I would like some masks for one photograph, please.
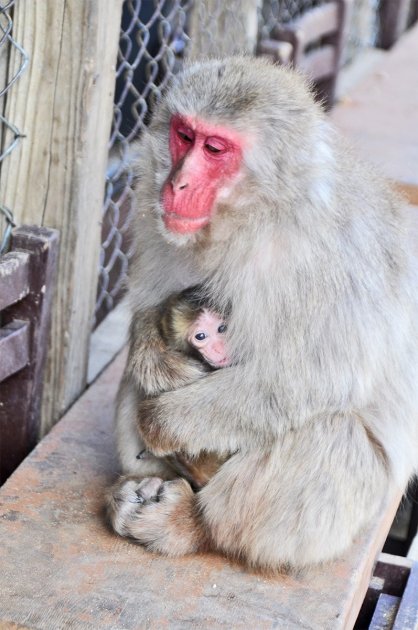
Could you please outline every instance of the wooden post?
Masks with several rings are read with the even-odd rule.
[[[121,16],[122,0],[45,0],[38,2],[19,0],[15,6],[13,36],[29,54],[30,66],[20,80],[18,89],[7,95],[6,114],[25,136],[18,151],[13,152],[3,166],[0,184],[5,205],[12,208],[17,223],[42,225],[60,229],[61,237],[57,297],[53,312],[51,345],[49,353],[44,390],[42,428],[44,432],[59,418],[85,387],[89,339],[96,294],[104,186],[112,112],[115,73]],[[11,73],[15,66],[12,50]]]

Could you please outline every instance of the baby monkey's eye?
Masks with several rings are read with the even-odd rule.
[[[226,332],[227,328],[227,325],[223,323],[224,324],[222,324],[218,327],[218,331],[217,332],[221,334],[225,332]]]
[[[206,337],[206,334],[202,332],[195,334],[195,339],[199,341],[203,341]]]

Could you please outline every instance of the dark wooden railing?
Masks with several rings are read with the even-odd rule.
[[[50,328],[52,299],[58,260],[58,231],[40,227],[22,227],[13,232],[11,251],[0,257],[0,483],[5,480],[35,445],[39,437],[42,386]]]

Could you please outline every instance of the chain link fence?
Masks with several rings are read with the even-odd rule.
[[[170,79],[181,67],[186,48],[193,49],[188,33],[193,30],[198,34],[198,51],[204,51],[207,55],[222,54],[225,48],[220,43],[224,33],[228,33],[228,52],[234,52],[231,42],[242,41],[242,32],[252,31],[244,20],[246,0],[235,0],[225,3],[220,0],[210,0],[194,3],[190,0],[124,0],[117,70],[114,112],[109,151],[109,157],[103,214],[102,243],[95,320],[96,326],[116,304],[124,292],[129,258],[129,229],[131,209],[133,175],[131,165],[135,155],[135,140],[149,121],[153,109]],[[253,31],[255,41],[257,25],[254,19]]]
[[[187,42],[186,27],[191,0],[149,0],[145,2],[138,0],[128,0],[124,2],[117,67],[114,111],[109,150],[109,156],[103,212],[102,241],[96,311],[96,326],[116,303],[123,293],[129,259],[129,228],[131,212],[132,186],[133,175],[131,166],[135,151],[134,141],[148,122],[153,109],[171,77],[180,67]]]
[[[17,147],[21,137],[20,131],[7,116],[7,95],[26,68],[28,61],[28,56],[19,44],[13,38],[13,8],[16,0],[0,3],[0,190],[2,165],[7,158]],[[0,196],[0,254],[7,252],[12,228],[15,226],[12,209],[5,207],[3,200]]]

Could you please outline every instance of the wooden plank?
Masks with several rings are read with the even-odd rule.
[[[403,593],[409,578],[412,563],[401,557],[401,561],[397,562],[393,560],[398,557],[391,554],[385,554],[389,557],[389,561],[384,563],[379,555],[379,557],[374,570],[374,577],[383,580],[383,586],[382,590],[387,593],[400,597]]]
[[[0,257],[0,311],[14,303],[24,298],[29,292],[29,254],[24,252],[10,252]]]
[[[48,428],[83,390],[86,380],[89,339],[96,294],[104,186],[112,112],[122,0],[46,0],[37,3],[22,0],[14,5],[14,36],[30,55],[30,66],[19,82],[19,89],[10,91],[7,100],[6,114],[24,134],[19,151],[13,152],[3,166],[1,179],[4,204],[13,209],[17,222],[50,226],[61,230],[61,243],[57,299],[53,315],[52,342],[45,381],[43,408],[43,428]],[[10,72],[17,66],[18,58],[12,53]]]
[[[394,620],[399,607],[400,599],[401,598],[386,594],[380,594],[371,622],[369,626],[369,630],[391,630],[393,626]]]
[[[309,9],[299,18],[286,24],[278,25],[272,29],[271,38],[290,44],[291,48],[291,63],[303,72],[313,81],[316,98],[321,101],[325,109],[329,109],[334,101],[335,89],[341,55],[346,12],[350,0],[334,0],[321,6]],[[264,54],[266,49],[265,42],[261,41],[258,52]],[[313,45],[313,50],[309,49]]]
[[[30,255],[29,265],[30,273],[29,278],[30,292],[27,297],[6,310],[2,312],[2,324],[7,326],[18,320],[30,322],[28,329],[28,341],[29,361],[24,369],[0,384],[0,429],[1,433],[0,448],[0,482],[10,474],[35,445],[39,437],[41,403],[44,372],[50,329],[52,298],[54,291],[58,259],[58,231],[40,227],[15,229],[12,239],[12,248],[23,250]]]
[[[352,581],[352,593],[350,597],[346,597],[344,604],[344,628],[353,628],[368,588],[370,579],[375,565],[376,559],[382,548],[398,508],[401,498],[400,491],[396,496],[392,497],[377,518],[367,543],[367,551],[365,546],[357,558],[357,563]]]
[[[379,35],[377,45],[385,49],[391,48],[396,41],[407,28],[409,12],[410,12],[411,0],[397,0],[397,3],[392,0],[380,0],[378,7],[378,16],[380,27],[378,35]]]
[[[378,562],[385,565],[389,565],[399,567],[407,570],[408,574],[413,565],[413,561],[409,558],[382,552],[378,557]]]
[[[413,540],[409,550],[408,553],[408,558],[412,561],[418,561],[418,535],[417,533]]]
[[[299,68],[309,76],[314,77],[316,81],[320,81],[324,78],[329,77],[335,73],[337,58],[337,52],[335,47],[330,45],[325,45],[303,56],[300,63]]]
[[[293,53],[293,47],[290,42],[278,41],[271,39],[264,39],[260,41],[258,48],[258,54],[270,57],[273,62],[278,62],[283,65],[288,65],[291,61]]]
[[[294,23],[296,29],[300,29],[303,33],[304,40],[304,44],[312,42],[319,41],[324,35],[328,36],[339,28],[340,22],[339,7],[337,2],[333,1],[321,6],[315,7],[301,15]]]
[[[355,628],[359,630],[369,627],[374,612],[380,595],[383,593],[400,598],[404,592],[412,564],[410,560],[406,558],[386,553],[380,553],[377,560],[369,586],[356,622]]]
[[[29,361],[29,322],[15,321],[8,325],[0,328],[0,383],[26,366]]]
[[[397,615],[393,626],[393,630],[417,630],[418,626],[418,563],[414,563],[411,570],[405,590],[403,594]]]
[[[182,558],[168,558],[147,552],[139,546],[114,535],[103,520],[103,498],[105,490],[118,474],[113,433],[114,398],[126,359],[126,353],[122,353],[102,374],[0,490],[0,618],[44,630],[55,628],[98,628],[102,630],[150,628],[195,628],[211,630],[254,628],[258,630],[285,629],[347,630],[353,627],[356,616],[346,616],[364,575],[367,589],[369,564],[393,514],[393,499],[388,501],[369,529],[363,532],[340,560],[304,570],[295,575],[265,575],[247,569],[214,553],[192,555]]]

